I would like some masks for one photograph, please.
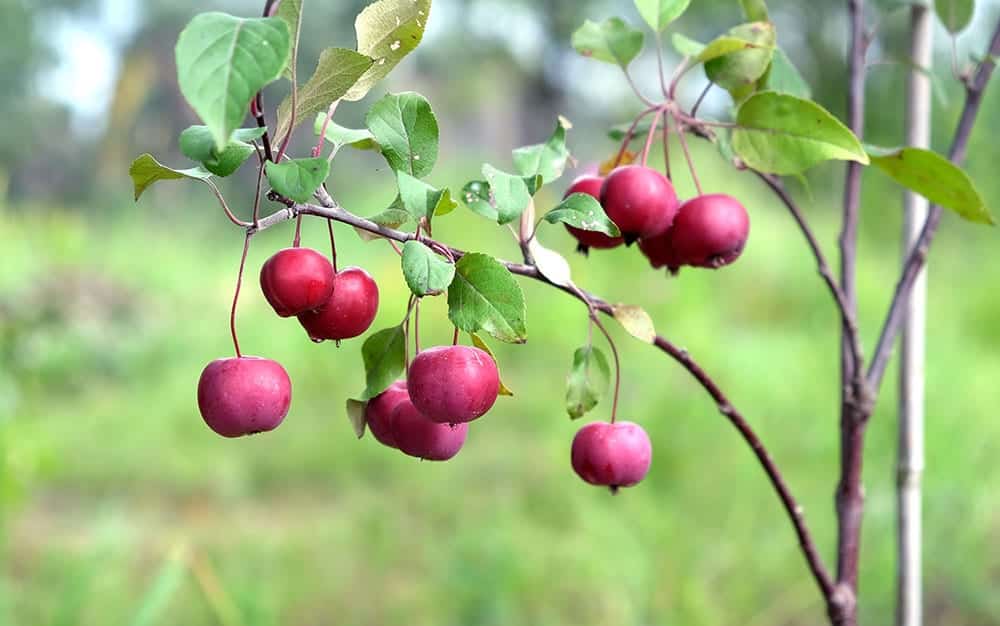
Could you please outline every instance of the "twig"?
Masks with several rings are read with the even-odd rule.
[[[932,206],[917,241],[907,259],[898,282],[866,375],[868,383],[872,389],[878,389],[880,385],[902,322],[902,315],[914,283],[922,268],[940,222],[942,210],[939,206]],[[954,163],[961,163],[965,159],[969,138],[981,105],[983,94],[996,66],[996,59],[1000,53],[1000,21],[999,19],[991,40],[989,50],[966,87],[966,99],[949,154],[949,159]]]

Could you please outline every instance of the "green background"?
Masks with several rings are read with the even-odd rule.
[[[643,424],[655,444],[652,470],[644,483],[615,495],[583,484],[569,468],[569,442],[585,420],[607,418],[607,402],[579,423],[565,416],[563,386],[574,352],[588,338],[585,309],[569,297],[526,281],[529,342],[523,346],[494,345],[505,382],[515,392],[472,426],[466,447],[449,463],[420,462],[353,435],[343,405],[364,387],[359,340],[313,345],[295,321],[276,318],[255,283],[261,262],[293,237],[290,222],[253,238],[238,321],[243,350],[281,361],[293,379],[293,410],[278,431],[226,441],[204,427],[194,402],[196,379],[207,361],[231,354],[227,317],[242,240],[201,184],[163,183],[134,205],[125,173],[129,158],[146,149],[181,167],[175,135],[195,120],[176,95],[170,52],[177,31],[197,10],[188,2],[144,2],[131,36],[117,41],[124,61],[98,133],[87,132],[55,98],[32,86],[59,59],[58,20],[87,24],[99,10],[87,2],[12,2],[0,51],[9,62],[0,107],[10,136],[0,156],[0,590],[0,625],[85,624],[285,625],[292,624],[480,625],[817,624],[824,610],[783,512],[748,448],[681,367],[613,327],[624,360],[621,417]],[[719,272],[685,270],[675,279],[651,269],[634,248],[574,256],[572,239],[558,226],[543,225],[542,242],[570,257],[577,283],[610,299],[643,305],[663,334],[689,350],[719,382],[766,442],[800,500],[827,561],[833,560],[833,492],[838,462],[836,317],[804,242],[783,207],[751,174],[734,172],[710,147],[696,141],[695,156],[705,190],[738,194],[751,213],[751,238],[741,261]],[[1000,624],[1000,495],[1000,422],[995,418],[1000,339],[996,232],[947,215],[931,258],[927,378],[927,473],[925,477],[925,583],[928,624]],[[416,89],[429,97],[442,127],[442,157],[429,182],[456,187],[478,176],[481,161],[509,168],[508,149],[545,138],[558,111],[575,121],[569,145],[582,164],[603,160],[615,151],[602,130],[636,112],[618,77],[570,55],[568,32],[583,20],[618,13],[639,24],[632,3],[510,3],[506,10],[535,20],[544,55],[522,60],[523,43],[477,39],[469,20],[488,15],[488,2],[440,2],[439,33],[374,91]],[[890,624],[894,598],[895,377],[890,373],[869,430],[861,590],[862,623]],[[859,283],[864,344],[871,350],[899,262],[900,191],[875,171],[866,174]],[[842,113],[840,7],[773,1],[779,36],[827,108]],[[330,190],[353,213],[373,215],[393,200],[393,177],[379,157],[345,150],[334,163]],[[395,253],[383,242],[364,243],[347,227],[337,226],[341,264],[359,264],[376,276],[382,299],[374,330],[399,322],[408,296]],[[789,181],[834,259],[842,164],[817,167],[805,187]],[[518,251],[507,232],[461,208],[437,221],[434,236],[461,247],[515,259]],[[869,81],[870,139],[887,146],[901,141],[901,69],[874,67]],[[969,170],[996,213],[1000,88],[991,86],[970,152]],[[961,104],[961,91],[950,78],[948,43],[940,29],[934,147],[944,150]],[[679,23],[684,32],[704,40],[740,21],[737,2],[701,2]],[[350,8],[306,5],[320,14],[305,33],[311,46],[350,45]],[[451,340],[443,297],[427,301],[421,316],[424,345]],[[902,54],[905,11],[883,17],[884,57]],[[959,50],[978,49],[998,10],[986,2]],[[244,176],[223,185],[236,211],[245,215],[252,179]],[[307,219],[303,242],[326,251],[325,225]],[[681,197],[694,193],[675,144],[673,168]],[[541,193],[539,207],[552,207],[574,173]],[[344,125],[363,120],[364,104],[341,107]],[[572,89],[551,68],[582,71]],[[640,84],[652,94],[656,82],[646,59]],[[308,131],[299,131],[296,152],[308,151]]]

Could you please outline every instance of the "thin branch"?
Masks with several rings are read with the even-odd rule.
[[[214,182],[207,178],[203,179],[203,182],[210,188],[217,199],[226,216],[233,224],[244,228],[250,226],[250,223],[238,219],[229,207],[222,194]]]
[[[869,386],[877,390],[880,386],[902,322],[904,312],[914,283],[926,261],[927,254],[936,234],[942,215],[942,209],[938,206],[933,206],[914,246],[906,261],[902,274],[898,282],[866,375]],[[981,105],[983,94],[996,66],[996,59],[1000,53],[1000,21],[999,19],[991,40],[989,50],[966,87],[966,99],[949,154],[949,159],[954,163],[958,164],[964,161],[971,132]]]
[[[809,568],[826,601],[830,604],[834,591],[834,583],[820,555],[804,517],[803,509],[794,498],[783,476],[757,435],[745,419],[735,408],[711,377],[684,351],[665,339],[657,336],[654,345],[680,363],[701,385],[716,403],[719,411],[738,431],[751,448],[761,464],[784,507],[793,526]],[[248,228],[248,232],[265,229],[300,215],[313,215],[335,220],[380,236],[394,242],[404,242],[417,239],[415,234],[386,227],[350,213],[327,196],[329,206],[293,203],[260,220],[257,230]],[[544,283],[570,294],[602,313],[613,317],[613,307],[604,300],[572,286],[557,285],[549,280],[533,265],[500,261],[511,273]],[[443,255],[457,260],[464,255],[464,251],[422,236],[420,241]]]
[[[627,68],[622,68],[627,82],[630,87],[639,100],[641,101],[649,107],[656,107],[655,103],[641,93]]]

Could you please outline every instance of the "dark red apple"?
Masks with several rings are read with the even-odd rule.
[[[677,259],[683,264],[697,267],[718,268],[732,263],[741,255],[749,234],[749,217],[741,203],[731,196],[723,194],[707,194],[690,199],[682,205],[669,232],[670,246]]]
[[[615,169],[605,179],[600,192],[600,201],[606,213],[621,231],[626,244],[630,244],[641,237],[654,237],[663,233],[670,227],[678,208],[678,200],[672,184],[663,174],[651,168],[639,165],[627,165]]]
[[[652,449],[650,440],[644,429],[635,423],[618,421],[614,423],[602,422],[593,422],[580,429],[573,439],[571,450],[571,461],[574,471],[586,482],[595,485],[608,486],[613,489],[632,486],[641,481],[647,473],[651,463]]]
[[[586,255],[590,248],[603,249],[615,248],[623,243],[623,237],[610,237],[602,233],[580,229],[567,224],[566,227],[569,232],[578,242],[577,250]],[[574,193],[585,193],[600,201],[600,191],[605,178],[597,175],[584,175],[575,179],[564,195],[564,199]]]
[[[330,261],[316,250],[309,248],[296,247],[283,249],[274,254],[263,264],[260,274],[260,284],[265,297],[280,317],[287,317],[317,308],[329,298],[334,288],[334,270]]]
[[[417,409],[435,422],[455,424],[471,421],[483,415],[493,406],[499,392],[499,375],[495,362],[489,354],[476,347],[455,345],[433,347],[420,352],[412,361],[408,374],[408,389],[410,398]]]
[[[225,358],[212,361],[204,368],[199,381],[197,395],[200,412],[207,425],[215,432],[225,437],[237,437],[272,430],[281,424],[288,412],[291,399],[291,382],[285,369],[275,361],[258,357],[245,356],[238,358]]]
[[[392,448],[397,448],[392,432],[391,423],[392,412],[402,401],[409,401],[406,381],[396,381],[387,389],[368,402],[365,409],[364,416],[368,427],[374,437],[381,443]]]
[[[454,457],[462,447],[467,437],[468,423],[449,424],[433,421],[417,409],[407,398],[396,406],[391,416],[392,436],[399,450],[410,456],[433,461],[443,461]]]
[[[653,268],[667,267],[670,272],[676,274],[682,263],[672,247],[672,240],[671,236],[673,227],[664,233],[655,237],[640,239],[638,243],[640,250],[649,261]]]
[[[378,311],[379,295],[377,284],[367,272],[357,267],[349,267],[340,271],[335,275],[333,292],[323,304],[314,310],[303,313],[298,316],[299,321],[314,341],[348,339],[362,334],[369,328]]]

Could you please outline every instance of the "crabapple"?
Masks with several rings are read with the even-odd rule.
[[[666,266],[670,272],[676,274],[682,263],[672,247],[672,241],[671,236],[673,228],[662,234],[654,237],[640,239],[638,244],[641,252],[650,262],[653,268],[660,268]]]
[[[671,251],[682,264],[698,267],[717,268],[733,263],[743,251],[749,232],[749,216],[741,203],[731,196],[723,194],[706,194],[694,198],[681,205],[669,234]]]
[[[483,415],[493,406],[499,392],[499,375],[495,361],[488,353],[476,347],[456,345],[432,347],[421,352],[412,360],[408,374],[408,385],[409,397],[417,409],[435,422],[455,424],[471,421]]]
[[[399,450],[408,455],[426,460],[437,461],[448,460],[457,454],[466,440],[468,429],[468,423],[447,424],[434,421],[419,411],[409,399],[404,398],[393,410],[390,420],[392,436]]]
[[[573,439],[571,450],[571,461],[574,471],[586,482],[594,485],[609,486],[614,490],[620,487],[633,486],[642,480],[648,472],[651,462],[652,450],[650,440],[644,429],[635,423],[618,421],[613,423],[603,422],[593,422],[580,429]]]
[[[203,419],[212,430],[225,437],[237,437],[272,430],[281,424],[288,412],[291,399],[291,382],[285,369],[276,361],[258,357],[244,356],[219,359],[209,362],[200,376],[197,393],[198,404]]]
[[[280,317],[287,317],[317,308],[329,298],[334,288],[334,271],[331,262],[323,255],[311,248],[294,247],[280,250],[273,255],[263,264],[260,274],[260,283],[264,296]]]
[[[663,233],[670,227],[678,208],[678,200],[672,184],[663,174],[651,168],[640,165],[629,165],[616,168],[605,179],[600,192],[600,201],[608,216],[619,228],[627,245],[642,237],[653,237]]]
[[[599,232],[585,230],[566,224],[567,231],[578,241],[578,251],[586,255],[590,248],[603,249],[609,249],[617,247],[623,243],[623,237],[611,237]],[[600,192],[604,178],[598,175],[584,175],[575,179],[564,195],[564,199],[574,193],[585,193],[600,201]]]
[[[334,290],[327,300],[314,310],[303,313],[298,316],[299,321],[314,341],[351,339],[363,333],[369,328],[378,310],[379,296],[377,284],[365,270],[357,267],[349,267],[337,272],[334,279]]]
[[[394,410],[402,401],[409,401],[406,381],[396,381],[387,389],[368,402],[365,408],[364,415],[365,421],[373,436],[382,444],[392,448],[397,448],[391,427],[391,417]]]

